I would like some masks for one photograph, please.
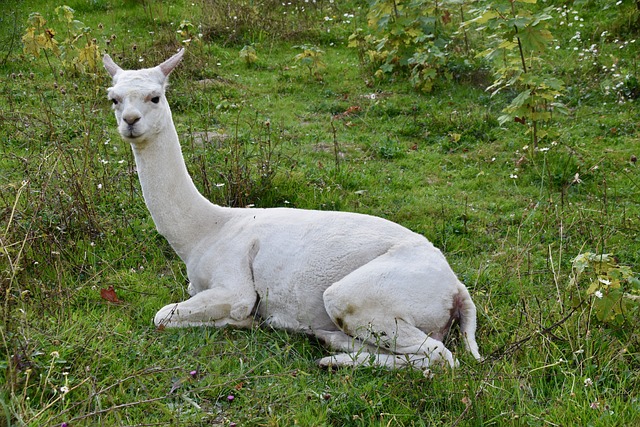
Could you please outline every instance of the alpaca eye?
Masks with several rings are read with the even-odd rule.
[[[113,105],[117,105],[118,104],[118,100],[114,98],[111,99],[111,100],[113,104]]]
[[[158,96],[151,98],[151,102],[153,102],[155,104],[159,103],[160,97]]]

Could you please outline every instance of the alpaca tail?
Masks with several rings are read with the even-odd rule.
[[[461,283],[459,283],[458,307],[459,313],[460,330],[467,350],[473,355],[476,360],[482,361],[483,357],[480,355],[475,336],[476,326],[476,308],[466,287]]]

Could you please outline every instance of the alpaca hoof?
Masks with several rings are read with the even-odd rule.
[[[169,304],[160,309],[156,314],[154,318],[154,323],[156,327],[166,327],[171,326],[171,318],[176,314],[177,304]]]

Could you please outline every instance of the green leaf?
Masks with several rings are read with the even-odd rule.
[[[30,26],[38,28],[43,27],[46,23],[47,22],[41,14],[37,12],[32,12],[29,16],[27,21]]]
[[[388,64],[383,64],[380,68],[381,71],[385,73],[391,73],[393,70],[395,65],[391,64],[386,63]]]
[[[471,21],[480,24],[484,24],[491,20],[500,16],[499,13],[493,10],[489,10],[477,18],[476,18]]]
[[[616,304],[618,300],[615,296],[611,294],[607,294],[602,298],[597,300],[595,305],[596,317],[602,322],[612,321],[616,314],[615,309]]]
[[[529,99],[530,99],[531,95],[531,91],[529,89],[525,89],[527,90],[522,91],[517,97],[513,99],[509,106],[507,108],[515,110],[516,109],[526,104]]]
[[[537,26],[526,26],[518,31],[518,36],[521,42],[523,49],[530,51],[539,52],[545,49],[548,44],[553,40],[552,34],[547,30],[536,25]]]

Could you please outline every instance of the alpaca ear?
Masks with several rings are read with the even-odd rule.
[[[161,64],[157,66],[166,78],[180,62],[184,54],[185,49],[183,48],[170,58],[165,61]]]
[[[105,68],[109,73],[113,78],[118,72],[122,71],[122,68],[117,65],[111,58],[108,54],[105,54],[103,58],[103,64]]]

